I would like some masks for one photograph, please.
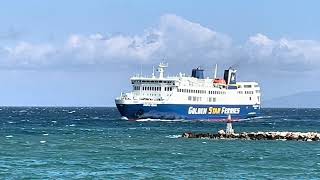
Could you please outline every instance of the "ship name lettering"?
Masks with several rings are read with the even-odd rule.
[[[222,109],[221,113],[224,114],[239,114],[240,112],[240,108],[230,108],[222,107]]]
[[[209,107],[208,115],[209,114],[220,114],[221,112],[221,108],[211,107]]]
[[[209,109],[205,108],[195,108],[191,106],[190,108],[189,106],[188,113],[189,114],[207,114],[207,110]]]

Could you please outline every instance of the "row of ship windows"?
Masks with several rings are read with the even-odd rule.
[[[206,94],[206,91],[204,90],[199,90],[185,89],[179,89],[176,91],[180,92],[189,93],[193,93]]]
[[[226,94],[226,92],[224,91],[208,91],[209,94]]]
[[[174,85],[174,81],[168,81],[158,80],[160,81],[156,80],[132,80],[132,84],[141,83],[173,83]]]
[[[190,96],[188,96],[188,101],[196,101],[197,102],[202,101],[202,97]],[[208,97],[207,100],[209,102],[216,102],[216,98],[214,97]],[[260,97],[258,95],[258,101],[260,101]],[[252,97],[249,97],[250,102],[252,99]]]
[[[206,90],[200,90],[184,89],[179,89],[177,90],[178,92],[191,93],[206,94]],[[143,85],[142,90],[147,91],[161,91],[161,87],[152,87],[144,86]],[[226,92],[224,91],[208,91],[208,94],[226,94]],[[238,94],[252,94],[255,92],[253,91],[238,91]],[[166,87],[165,86],[164,91],[171,91],[174,89],[171,87]],[[140,90],[140,86],[134,86],[133,89],[136,90]],[[259,90],[254,91],[257,93],[258,93],[261,91]]]
[[[178,92],[193,93],[206,94],[206,90],[199,90],[185,89],[178,89]],[[208,91],[208,94],[226,94],[226,92],[222,91]]]
[[[171,83],[175,84],[175,82],[173,81],[157,80],[132,80],[132,84],[139,83]],[[245,88],[260,87],[257,85],[250,85],[246,84],[248,85],[243,85],[244,89]],[[241,88],[241,85],[238,85],[239,88]]]
[[[153,87],[143,86],[142,89],[144,91],[161,91],[161,87]],[[174,89],[171,87],[165,87],[164,90],[167,91],[171,91]],[[133,86],[133,89],[136,90],[140,90],[140,86]]]
[[[203,98],[203,97],[192,96],[188,96],[188,101],[190,101],[201,102]],[[207,100],[207,102],[216,102],[216,97],[208,97]],[[160,94],[143,94],[147,96],[160,97]],[[142,100],[161,100],[161,98],[155,99],[146,98],[142,98]],[[260,96],[257,96],[257,99],[259,103],[260,101]],[[250,95],[249,100],[252,101],[252,97]]]
[[[238,91],[238,94],[253,94],[255,92],[253,91]],[[257,89],[256,93],[258,91]]]
[[[198,101],[196,102],[202,101],[202,97],[190,96],[188,96],[188,100],[191,101]],[[212,97],[208,97],[207,100],[209,102],[216,102],[216,98]]]
[[[243,85],[244,88],[252,88],[252,85]],[[254,85],[254,87],[260,87],[258,85]],[[240,88],[241,88],[241,85],[237,86]]]
[[[206,90],[199,90],[185,89],[178,89],[178,92],[191,93],[193,93],[206,94]],[[226,92],[222,91],[208,91],[208,94],[226,94]]]

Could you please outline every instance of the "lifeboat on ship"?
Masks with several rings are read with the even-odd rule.
[[[226,85],[226,81],[223,79],[221,79],[217,78],[213,80],[213,83],[216,84],[222,84]]]

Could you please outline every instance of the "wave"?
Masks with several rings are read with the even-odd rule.
[[[75,110],[71,111],[68,111],[69,114],[72,114],[76,112]]]
[[[129,120],[127,117],[123,116],[119,119],[124,120]]]
[[[258,116],[256,117],[241,119],[237,119],[237,121],[244,122],[255,121],[260,120],[258,121],[271,119],[274,117],[270,116]]]
[[[181,138],[183,136],[181,135],[169,135],[164,137],[169,138],[173,138],[171,139]]]
[[[144,119],[138,119],[134,121],[141,122],[145,122],[149,121],[156,122],[185,122],[188,120],[180,119],[155,119],[148,118]]]

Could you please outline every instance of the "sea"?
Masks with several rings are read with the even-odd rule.
[[[214,133],[226,127],[225,122],[195,121],[180,120],[176,121],[153,119],[145,119],[134,121],[122,120],[116,108],[98,107],[0,107],[0,179],[320,179],[320,142],[280,141],[263,140],[259,141],[249,140],[227,140],[189,139],[181,138],[181,134],[185,132],[207,132]],[[320,109],[273,109],[263,108],[261,117],[232,123],[236,132],[279,131],[298,131],[302,132],[315,131],[320,132]]]

